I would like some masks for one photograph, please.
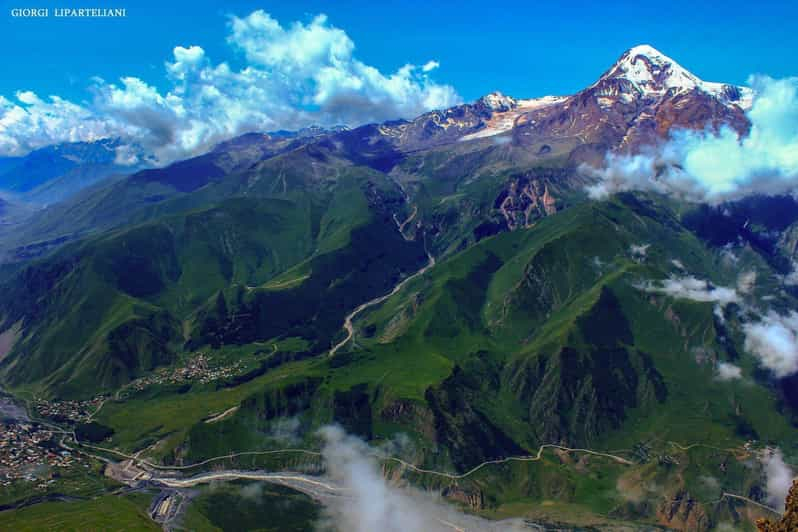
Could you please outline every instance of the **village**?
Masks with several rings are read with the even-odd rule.
[[[57,422],[84,423],[90,421],[93,416],[101,406],[106,397],[98,396],[88,400],[78,401],[74,400],[56,401],[48,401],[42,398],[36,398],[33,402],[33,407],[40,417],[48,418]]]
[[[188,361],[184,366],[174,368],[161,368],[148,375],[137,379],[128,384],[125,388],[141,391],[150,386],[159,385],[193,383],[207,384],[214,381],[231,377],[240,373],[243,368],[243,362],[239,360],[228,366],[215,366],[206,355],[199,353]]]
[[[34,482],[40,482],[39,487],[45,488],[49,484],[55,481],[59,474],[58,469],[64,469],[81,465],[88,466],[84,459],[59,446],[55,438],[58,433],[41,424],[31,422],[1,421],[0,426],[0,487],[6,487],[19,480]]]
[[[60,447],[56,439],[62,431],[54,430],[47,425],[26,418],[22,419],[7,418],[0,422],[0,487],[6,487],[17,481],[37,482],[42,489],[53,483],[59,474],[58,470],[79,465],[89,466],[82,457]],[[160,385],[194,383],[204,384],[238,375],[244,367],[240,360],[228,366],[214,366],[206,355],[200,353],[179,367],[163,368],[130,382],[123,390],[141,391],[151,386]],[[90,399],[51,401],[40,397],[33,400],[31,406],[38,417],[69,426],[90,423],[110,396],[99,395]]]
[[[215,366],[206,355],[201,353],[188,360],[184,366],[159,368],[152,373],[136,379],[124,386],[117,395],[117,399],[123,397],[126,392],[134,391],[139,392],[156,385],[176,385],[190,383],[207,384],[214,381],[231,377],[241,373],[244,365],[240,360],[227,366]],[[69,423],[73,424],[89,422],[100,409],[102,405],[109,397],[105,395],[99,395],[93,398],[85,400],[73,400],[49,401],[43,398],[34,399],[32,406],[40,417],[47,418],[60,423]]]

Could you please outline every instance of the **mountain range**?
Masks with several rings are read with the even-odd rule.
[[[743,137],[750,129],[751,88],[703,81],[649,45],[626,51],[594,84],[573,95],[518,99],[495,92],[470,103],[404,120],[346,128],[247,134],[220,144],[210,152],[163,167],[123,171],[112,156],[121,140],[45,148],[16,161],[0,161],[0,188],[47,205],[25,214],[25,223],[0,231],[1,379],[10,391],[55,400],[107,398],[95,421],[114,431],[107,445],[167,465],[189,464],[234,452],[278,447],[273,431],[290,418],[300,441],[312,445],[319,426],[333,422],[375,445],[403,438],[414,464],[463,473],[487,461],[531,455],[544,446],[628,451],[630,468],[601,458],[552,453],[542,462],[508,464],[453,484],[395,471],[480,513],[590,526],[670,527],[695,531],[750,526],[762,510],[720,493],[732,492],[763,504],[762,467],[745,445],[760,440],[794,453],[798,440],[795,377],[774,375],[745,341],[759,303],[781,314],[795,308],[798,291],[787,281],[797,252],[798,206],[792,197],[751,197],[721,205],[703,205],[649,192],[626,192],[602,201],[590,200],[584,188],[594,180],[583,165],[602,166],[608,153],[633,154],[664,141],[677,130],[716,131],[727,125]],[[238,376],[212,382],[135,386],[164,368],[181,367],[201,353],[218,366],[244,367]],[[721,368],[736,367],[735,378],[718,377]]]

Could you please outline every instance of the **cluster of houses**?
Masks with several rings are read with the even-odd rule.
[[[57,401],[50,401],[40,398],[35,399],[33,403],[34,408],[40,417],[48,418],[59,422],[63,422],[67,421],[75,423],[81,423],[89,421],[91,417],[99,408],[104,398],[103,396],[98,396],[92,399],[80,401],[73,400]]]
[[[24,422],[0,422],[0,487],[6,487],[19,480],[41,483],[42,487],[53,482],[58,473],[58,469],[69,468],[84,462],[79,456],[73,455],[70,451],[60,448],[55,438],[59,435],[45,426],[36,423]]]
[[[140,391],[152,385],[177,384],[182,384],[190,382],[195,382],[204,384],[221,379],[232,377],[240,373],[244,365],[240,360],[228,366],[215,366],[206,355],[200,353],[189,360],[184,366],[175,368],[161,368],[148,375],[132,381],[127,387]]]

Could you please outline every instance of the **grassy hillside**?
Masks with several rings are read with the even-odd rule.
[[[735,310],[727,307],[722,321],[712,304],[678,299],[644,290],[647,281],[689,274],[727,287],[735,284],[741,263],[734,264],[683,225],[680,217],[655,197],[624,195],[606,203],[584,203],[544,219],[531,228],[495,235],[441,262],[388,299],[357,316],[353,340],[332,357],[321,356],[319,338],[334,338],[343,316],[328,319],[325,313],[353,287],[338,268],[350,260],[353,245],[366,261],[378,242],[369,236],[369,225],[351,232],[345,245],[302,262],[253,288],[227,288],[216,293],[196,314],[190,337],[216,356],[259,357],[262,370],[230,387],[220,384],[195,385],[187,389],[157,388],[105,405],[97,420],[115,429],[111,444],[169,463],[187,464],[236,451],[316,446],[315,428],[332,421],[376,444],[404,435],[403,457],[425,467],[463,472],[486,460],[536,453],[544,443],[617,452],[635,465],[628,466],[605,459],[545,451],[539,461],[487,468],[454,486],[434,477],[409,474],[413,482],[478,498],[478,509],[496,517],[523,514],[547,522],[679,524],[681,501],[688,496],[695,502],[690,519],[739,524],[756,517],[744,503],[723,499],[722,490],[756,497],[761,465],[741,445],[751,439],[777,443],[788,455],[795,452],[798,436],[777,390],[742,347]],[[243,468],[308,468],[307,459],[289,455],[251,455],[223,462]],[[754,253],[739,259],[761,273],[755,292],[768,289],[770,266]],[[732,361],[743,369],[743,380],[723,381],[716,378],[716,361]],[[282,311],[271,319],[232,317],[271,305]],[[299,297],[315,317],[297,325],[301,312],[291,303]],[[288,331],[303,341],[284,340],[268,351],[278,331]],[[782,293],[773,305],[793,305],[790,295]],[[212,423],[208,419],[233,407],[232,413]],[[356,270],[366,280],[372,268]],[[387,283],[369,293],[387,292]],[[319,293],[318,306],[308,297]]]
[[[544,158],[489,141],[404,153],[350,134],[267,153],[216,153],[122,180],[35,222],[44,235],[90,235],[20,269],[8,268],[0,293],[0,316],[10,352],[0,357],[0,377],[12,390],[61,398],[109,394],[96,420],[114,430],[107,444],[168,464],[189,464],[234,452],[319,446],[315,430],[331,421],[374,444],[401,442],[404,459],[424,467],[463,473],[486,461],[524,455],[536,458],[482,469],[458,483],[402,469],[387,461],[386,469],[495,517],[523,514],[552,524],[567,519],[588,526],[612,521],[683,526],[689,522],[741,524],[756,516],[741,501],[724,499],[724,490],[761,500],[761,464],[742,444],[751,440],[778,444],[789,458],[798,451],[790,380],[775,381],[743,347],[741,302],[785,310],[795,307],[795,292],[781,282],[794,252],[795,205],[784,199],[766,216],[762,205],[737,205],[722,209],[688,206],[655,195],[621,194],[606,202],[581,202],[580,179],[566,160],[570,145],[549,145]],[[650,289],[659,281],[687,276],[734,288],[742,271],[757,272],[751,289],[727,306],[672,297]],[[131,381],[181,367],[199,354],[237,371],[220,379],[130,386]],[[225,459],[214,466],[276,469],[319,468],[317,459],[277,454]],[[355,316],[352,337],[331,357],[329,349],[345,337],[344,320],[354,309],[387,293],[427,263],[427,251],[434,253],[436,265]],[[204,500],[191,517],[203,526],[230,527],[211,500]],[[542,448],[548,444],[617,452],[625,461]],[[741,367],[742,379],[719,380],[716,368],[721,361]],[[770,237],[774,230],[786,232],[778,243]],[[75,208],[62,228],[63,212]],[[256,514],[270,506],[245,508]]]
[[[241,434],[241,426],[267,431],[271,421],[287,415],[306,417],[306,428],[334,419],[368,438],[388,438],[398,430],[415,434],[420,446],[435,445],[438,451],[425,459],[463,469],[484,459],[532,450],[542,443],[565,442],[571,445],[627,445],[652,437],[686,441],[698,433],[715,441],[740,442],[754,434],[763,439],[792,441],[795,433],[784,416],[756,416],[757,409],[777,410],[776,395],[765,386],[715,380],[713,360],[696,354],[711,352],[715,360],[733,359],[756,381],[755,362],[720,340],[728,333],[717,320],[712,304],[677,300],[640,290],[639,283],[677,272],[671,261],[678,258],[693,275],[728,284],[736,275],[697,238],[682,228],[670,212],[632,197],[605,204],[580,206],[545,220],[532,229],[497,235],[443,262],[355,322],[355,340],[335,356],[285,365],[292,378],[274,381],[265,374],[264,389],[243,402],[235,415],[212,425],[197,423],[189,440],[190,456],[198,459],[225,449],[240,448],[242,439],[226,440],[223,434]],[[644,258],[635,254],[630,246],[651,243]],[[107,422],[114,424],[113,416],[128,409],[122,405],[108,412]],[[247,438],[254,448],[268,443],[265,438]],[[218,445],[195,447],[197,441],[217,441]]]
[[[28,266],[4,286],[3,300],[11,303],[3,310],[6,326],[19,323],[22,331],[10,355],[1,362],[7,384],[31,386],[42,391],[64,395],[86,395],[114,389],[157,366],[172,363],[183,353],[206,344],[243,344],[265,339],[292,336],[305,338],[317,350],[328,348],[347,311],[390,288],[402,276],[413,272],[426,260],[421,242],[406,243],[393,227],[393,222],[384,212],[384,205],[398,194],[393,185],[368,172],[342,174],[329,194],[296,194],[295,200],[234,198],[211,208],[175,215],[71,245],[55,255]]]
[[[160,530],[147,514],[147,508],[151,497],[143,493],[125,496],[110,495],[88,500],[73,502],[48,502],[21,509],[0,512],[0,523],[6,530],[27,531],[74,531],[97,530]]]

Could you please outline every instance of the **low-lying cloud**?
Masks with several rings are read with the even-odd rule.
[[[302,441],[301,428],[301,420],[297,417],[282,417],[274,420],[271,424],[267,436],[269,438],[286,445],[297,445]]]
[[[648,292],[664,294],[677,299],[685,299],[698,302],[712,302],[717,303],[722,306],[738,301],[739,297],[736,291],[731,288],[715,286],[707,281],[691,276],[683,277],[671,277],[658,283],[648,281],[638,287]]]
[[[773,449],[766,449],[763,453],[761,459],[763,463],[766,479],[767,503],[778,510],[783,511],[785,507],[785,501],[793,481],[794,475],[793,471],[785,462],[781,450],[777,448]]]
[[[432,59],[422,66],[407,64],[392,73],[386,73],[357,59],[354,54],[355,44],[345,31],[332,25],[325,15],[318,15],[307,23],[295,22],[285,27],[263,10],[257,10],[244,17],[230,16],[227,43],[243,57],[245,64],[238,70],[226,62],[214,63],[199,45],[176,46],[165,65],[169,86],[163,91],[138,77],[122,76],[117,82],[94,78],[90,91],[93,97],[89,103],[77,104],[55,96],[44,98],[27,89],[17,92],[13,100],[0,96],[0,155],[22,155],[38,147],[60,142],[91,141],[108,137],[120,137],[134,142],[155,155],[161,163],[199,153],[224,139],[244,132],[299,128],[310,125],[352,125],[418,115],[428,110],[455,105],[462,100],[451,86],[436,83],[428,76],[440,65]],[[136,165],[136,160],[121,155],[120,160]]]
[[[490,521],[465,514],[445,503],[436,494],[390,484],[382,475],[373,449],[360,439],[347,434],[339,426],[328,426],[321,429],[320,433],[325,443],[322,451],[330,478],[343,489],[344,496],[337,503],[326,508],[322,526],[331,525],[333,529],[355,532],[450,532],[454,530],[495,531],[530,530],[520,520]]]
[[[720,361],[717,366],[717,376],[718,380],[725,381],[729,381],[742,378],[742,371],[740,367],[734,364],[726,362]]]
[[[760,321],[744,324],[743,329],[745,333],[745,349],[758,357],[761,363],[778,377],[785,377],[798,372],[798,313],[791,311],[784,316],[773,311],[769,311]]]
[[[773,195],[793,190],[798,182],[798,78],[774,79],[764,76],[757,76],[748,80],[755,91],[754,101],[747,115],[751,123],[750,133],[742,138],[729,126],[722,127],[719,132],[682,130],[673,133],[667,142],[634,155],[611,153],[607,155],[604,168],[583,167],[586,173],[598,178],[598,183],[587,188],[591,197],[599,199],[616,192],[628,190],[648,190],[672,194],[691,200],[715,203],[739,198],[754,193]]]
[[[782,378],[798,373],[798,312],[793,311],[783,314],[770,310],[763,314],[751,304],[747,304],[741,294],[745,294],[753,289],[756,278],[752,271],[740,275],[738,279],[738,290],[729,287],[715,286],[707,281],[691,276],[677,277],[673,276],[662,281],[649,281],[637,285],[638,288],[647,292],[662,294],[677,299],[684,299],[698,302],[715,303],[715,313],[720,321],[724,321],[722,308],[731,303],[739,303],[744,311],[741,315],[758,316],[752,321],[748,321],[742,324],[745,350],[757,357],[761,365],[772,372],[775,377]],[[720,361],[717,368],[717,377],[721,380],[731,380],[742,377],[742,371],[738,366]]]

